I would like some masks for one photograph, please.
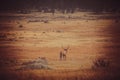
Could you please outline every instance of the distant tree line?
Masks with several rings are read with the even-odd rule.
[[[1,0],[0,3],[0,11],[13,10],[18,10],[25,9],[23,10],[38,9],[40,11],[44,10],[46,12],[53,12],[54,14],[55,10],[55,9],[61,11],[63,13],[74,13],[74,12],[76,8],[88,10],[99,12],[103,11],[104,9],[104,11],[117,12],[115,11],[120,12],[120,6],[118,1],[116,0]]]

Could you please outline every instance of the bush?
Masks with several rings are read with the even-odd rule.
[[[23,25],[19,25],[19,28],[23,28]]]
[[[16,70],[26,70],[31,69],[29,70],[40,69],[51,69],[50,66],[49,66],[47,61],[46,58],[42,57],[43,58],[40,58],[30,61],[22,63],[21,67],[18,69]]]
[[[110,66],[110,62],[107,60],[102,58],[98,58],[100,59],[95,59],[97,60],[93,61],[93,65],[92,68],[105,68]]]

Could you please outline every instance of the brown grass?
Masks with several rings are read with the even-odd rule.
[[[113,71],[109,69],[107,70],[100,70],[102,69],[96,70],[92,70],[88,69],[90,70],[34,70],[18,71],[12,71],[5,73],[0,74],[2,75],[0,78],[3,80],[3,79],[6,80],[117,80],[119,79],[119,75],[118,73],[114,73],[117,71]]]

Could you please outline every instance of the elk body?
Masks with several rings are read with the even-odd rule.
[[[67,51],[68,53],[69,45],[67,48],[63,48],[62,46],[62,51],[60,51],[60,60],[66,60],[67,56]]]

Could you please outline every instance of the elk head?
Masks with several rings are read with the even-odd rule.
[[[64,48],[62,45],[62,49],[67,52],[69,48],[69,46],[66,47],[68,48]]]

